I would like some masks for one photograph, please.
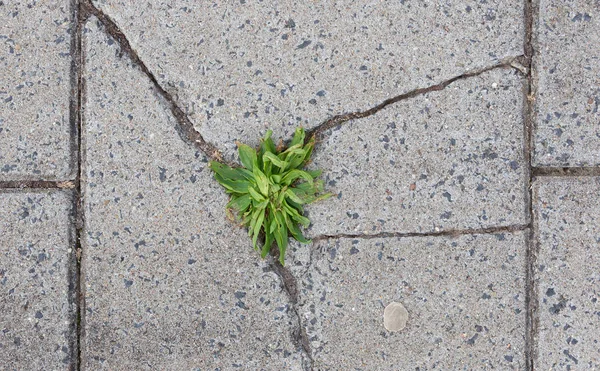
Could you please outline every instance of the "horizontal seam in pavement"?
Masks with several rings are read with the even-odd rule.
[[[34,180],[15,180],[13,181],[0,181],[0,189],[21,189],[25,190],[36,189],[73,189],[76,187],[75,180],[52,181]]]
[[[568,177],[591,176],[600,176],[600,167],[532,167],[532,176],[537,177],[551,176],[554,177]]]
[[[444,90],[448,86],[457,81],[477,76],[495,69],[502,68],[512,68],[523,74],[524,68],[521,64],[522,56],[516,56],[503,59],[500,63],[490,66],[466,72],[460,75],[451,78],[434,85],[423,88],[418,88],[385,100],[379,104],[371,108],[364,111],[359,111],[337,115],[330,118],[314,128],[310,129],[307,133],[307,141],[313,136],[321,137],[326,131],[351,120],[361,119],[375,114],[388,106],[401,101],[409,99],[432,92]]]
[[[475,229],[452,229],[440,231],[424,232],[384,232],[373,234],[346,234],[324,235],[320,235],[312,238],[313,243],[324,240],[348,238],[349,239],[367,239],[390,238],[426,237],[439,237],[441,236],[454,237],[465,235],[494,234],[503,233],[509,233],[527,230],[531,226],[528,224],[517,224],[513,225]]]

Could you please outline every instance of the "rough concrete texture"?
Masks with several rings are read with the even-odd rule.
[[[600,165],[600,39],[597,34],[600,27],[600,7],[598,2],[583,0],[564,1],[556,0],[541,0],[537,27],[536,68],[538,77],[537,114],[533,163],[538,166],[587,166]]]
[[[525,204],[526,187],[523,155],[522,92],[522,79],[511,69],[497,69],[478,76],[457,81],[445,89],[394,104],[372,116],[345,124],[331,130],[315,151],[313,165],[323,171],[327,191],[334,193],[335,197],[307,207],[313,224],[308,233],[312,236],[326,234],[373,234],[381,232],[427,232],[452,229],[477,228],[526,223]]]
[[[306,328],[313,351],[315,369],[389,370],[442,369],[482,370],[487,369],[524,370],[525,313],[525,233],[519,232],[514,234],[505,233],[493,235],[465,235],[457,238],[441,237],[391,238],[383,239],[339,239],[319,243],[314,254],[314,266],[301,278],[299,311]],[[407,327],[398,332],[389,332],[384,327],[384,308],[392,301],[401,302],[408,311]]]
[[[76,363],[74,343],[76,336],[74,329],[75,321],[74,286],[70,286],[74,267],[72,256],[73,242],[73,229],[70,216],[71,212],[72,196],[70,192],[54,191],[20,192],[2,191],[0,197],[0,303],[0,368],[4,370],[65,370]]]
[[[296,126],[313,127],[333,115],[372,107],[387,98],[416,88],[428,86],[470,70],[492,65],[505,58],[523,54],[523,4],[519,1],[490,0],[485,2],[436,3],[416,2],[310,1],[258,2],[246,1],[205,3],[200,6],[194,1],[138,1],[101,0],[93,2],[116,22],[163,87],[172,93],[207,139],[223,148],[228,157],[234,153],[236,140],[257,144],[267,127],[275,130],[275,137],[291,137]]]
[[[84,109],[85,157],[85,212],[83,277],[85,281],[85,308],[82,356],[84,369],[236,369],[301,369],[305,360],[301,349],[292,343],[292,334],[298,324],[279,278],[252,248],[246,232],[225,218],[226,195],[212,176],[205,157],[183,142],[175,130],[175,122],[143,73],[130,65],[128,58],[119,58],[117,44],[105,36],[92,18],[84,29],[86,100]]]
[[[0,1],[0,109],[0,180],[42,179],[46,180],[63,179],[70,175],[70,133],[69,114],[70,80],[69,76],[71,59],[70,47],[71,17],[70,0],[48,2]]]
[[[559,369],[563,370],[596,369],[600,368],[600,284],[600,256],[600,201],[598,197],[600,193],[600,177],[595,177],[579,178],[547,178],[537,179],[534,184],[535,215],[539,241],[539,251],[535,274],[538,288],[539,322],[538,353],[536,364],[540,370]]]

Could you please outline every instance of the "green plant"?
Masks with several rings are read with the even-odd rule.
[[[257,242],[260,233],[264,233],[264,244],[260,252],[263,258],[268,254],[274,241],[278,244],[279,252],[279,261],[283,266],[289,235],[302,243],[311,243],[301,233],[299,225],[308,226],[310,222],[303,214],[303,205],[327,198],[330,194],[318,195],[323,192],[323,181],[314,179],[321,175],[321,170],[301,170],[309,162],[315,143],[314,135],[305,145],[305,131],[301,128],[296,130],[288,149],[277,148],[271,138],[272,133],[270,129],[261,141],[258,151],[245,144],[238,143],[239,156],[243,167],[234,168],[215,161],[210,162],[210,167],[215,173],[215,178],[231,196],[226,209],[236,211],[242,224],[247,227],[252,238],[254,248],[258,250]]]

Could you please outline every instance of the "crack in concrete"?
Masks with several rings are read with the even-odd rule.
[[[181,138],[201,151],[211,159],[220,162],[224,162],[217,147],[205,140],[182,109],[177,104],[172,95],[161,86],[154,75],[140,58],[116,23],[88,0],[81,0],[79,15],[83,20],[92,15],[96,17],[104,27],[107,34],[119,44],[121,52],[129,57],[133,64],[139,68],[149,78],[157,92],[167,103],[178,124],[176,128]],[[389,105],[434,91],[440,91],[457,81],[479,75],[498,68],[513,68],[523,75],[529,77],[528,94],[531,90],[531,75],[530,71],[533,49],[531,45],[532,9],[530,5],[525,8],[527,26],[525,48],[525,55],[507,58],[497,64],[464,73],[428,87],[416,89],[393,97],[367,110],[341,114],[330,118],[308,131],[307,139],[313,135],[319,137],[323,136],[327,130],[351,120],[364,118],[375,114]],[[278,249],[273,249],[274,257],[271,263],[274,272],[281,278],[283,287],[289,298],[294,313],[298,320],[298,326],[297,333],[293,334],[294,343],[303,351],[310,362],[309,370],[314,368],[314,362],[308,338],[297,308],[299,295],[296,279],[287,267],[281,266],[277,259]],[[371,235],[360,235],[344,234],[318,236],[312,240],[317,241],[335,238],[364,238],[415,237],[440,236],[456,236],[466,234],[484,234],[521,231],[530,229],[531,223],[524,225],[517,225],[477,229],[451,230],[437,232],[413,233],[383,233]],[[528,144],[526,146],[526,157],[531,164]],[[526,122],[526,129],[529,135],[526,141],[530,142],[530,129]],[[80,173],[77,184],[78,195],[80,192]],[[310,261],[307,270],[312,266],[312,248]],[[79,172],[81,170],[81,157],[78,161]],[[531,197],[529,203],[531,211]]]
[[[239,165],[227,162],[222,158],[221,153],[215,145],[206,141],[196,129],[190,119],[178,105],[172,95],[161,86],[155,76],[141,59],[117,24],[101,10],[92,4],[91,0],[82,0],[82,6],[87,14],[97,17],[107,32],[119,45],[122,53],[127,55],[134,65],[138,66],[149,78],[158,92],[167,102],[178,123],[177,130],[184,142],[190,143],[200,150],[211,159],[237,168]],[[391,104],[433,91],[439,91],[456,81],[477,76],[488,71],[498,68],[512,68],[525,75],[528,71],[522,64],[525,56],[512,56],[504,59],[494,65],[466,72],[462,74],[428,87],[416,89],[390,98],[367,110],[341,114],[331,117],[317,126],[307,131],[306,141],[313,135],[320,136],[326,131],[349,120],[364,118],[372,115]]]
[[[107,34],[111,37],[119,44],[121,52],[129,57],[133,64],[137,66],[148,77],[159,94],[167,103],[178,124],[176,128],[181,138],[201,151],[212,160],[223,162],[220,152],[214,145],[206,141],[200,133],[195,129],[193,124],[186,114],[176,103],[172,95],[161,86],[156,78],[143,61],[139,57],[137,53],[131,46],[128,40],[124,34],[113,20],[103,12],[92,4],[90,0],[82,0],[81,4],[82,10],[87,16],[91,15],[96,17],[104,27]]]
[[[292,311],[297,319],[297,329],[292,335],[292,339],[296,347],[302,350],[309,362],[309,366],[305,367],[306,370],[314,370],[314,360],[312,356],[312,351],[306,330],[303,325],[298,306],[299,297],[299,293],[297,285],[297,280],[288,268],[283,266],[279,262],[279,249],[275,246],[271,250],[271,259],[270,264],[274,271],[280,278],[290,301]],[[309,269],[312,262],[312,257],[311,260],[307,269]]]
[[[494,65],[466,72],[460,75],[451,78],[434,85],[423,88],[418,88],[410,91],[385,100],[379,104],[369,109],[362,111],[351,112],[333,116],[307,132],[307,140],[314,135],[319,138],[323,136],[326,131],[351,120],[361,119],[375,114],[388,106],[401,101],[409,99],[432,92],[444,90],[448,86],[457,81],[477,76],[489,71],[500,68],[512,68],[521,73],[527,70],[522,66],[523,56],[516,56],[503,59],[502,61]]]
[[[527,224],[519,224],[504,226],[475,229],[451,229],[439,231],[427,232],[384,232],[373,234],[348,234],[320,235],[312,238],[313,242],[335,239],[367,239],[390,238],[424,237],[438,237],[442,236],[455,237],[463,235],[495,234],[502,233],[509,233],[526,230],[531,227],[529,223]]]

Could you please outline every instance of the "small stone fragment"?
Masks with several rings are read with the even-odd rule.
[[[405,307],[400,303],[396,302],[392,302],[384,309],[384,327],[389,331],[399,331],[405,328],[408,318],[408,313]]]

